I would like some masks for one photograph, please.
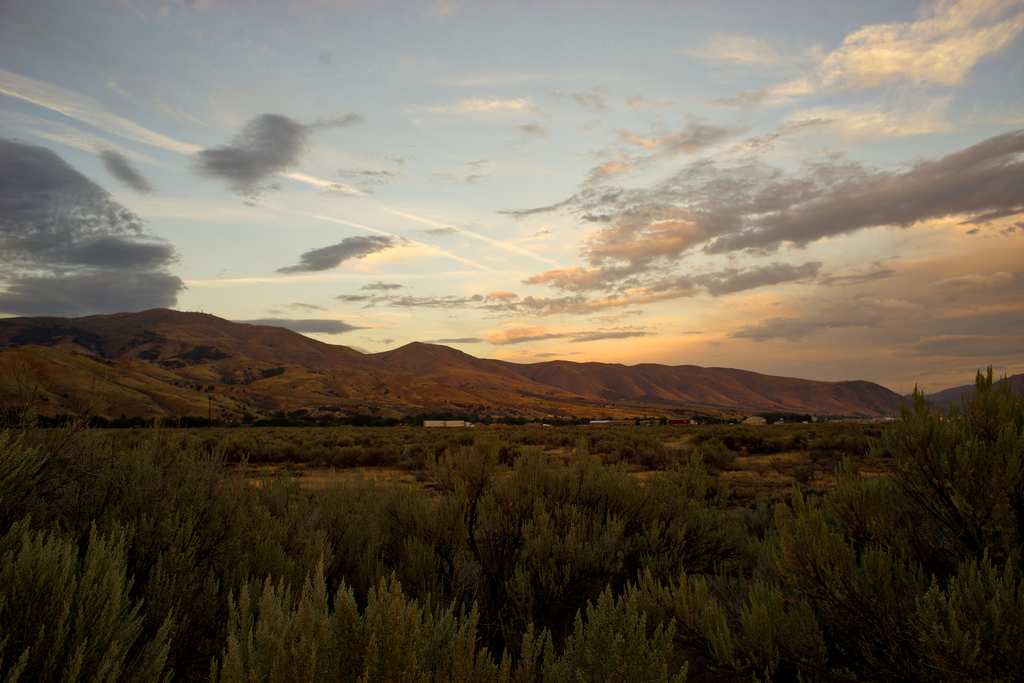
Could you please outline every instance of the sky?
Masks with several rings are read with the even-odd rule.
[[[440,2],[0,0],[0,315],[75,316],[166,307],[288,327],[320,340],[377,353],[415,340],[448,344],[481,358],[718,365],[824,380],[867,379],[900,391],[961,385],[987,364],[1000,373],[1024,372],[1024,0],[886,2]]]

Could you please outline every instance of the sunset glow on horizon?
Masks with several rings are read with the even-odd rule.
[[[78,316],[166,307],[285,326],[320,340],[374,353],[415,341],[443,343],[476,356],[523,362],[552,360],[714,365],[824,380],[867,379],[901,392],[938,389],[970,381],[977,368],[993,364],[998,374],[1024,372],[1024,0],[832,3],[656,2],[645,3],[271,2],[122,0],[16,1],[0,3],[0,316]]]

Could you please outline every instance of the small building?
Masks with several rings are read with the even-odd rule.
[[[741,424],[748,425],[766,425],[768,421],[764,418],[759,416],[750,416],[743,420]]]
[[[473,423],[463,420],[424,420],[423,426],[429,428],[448,428],[471,427]]]

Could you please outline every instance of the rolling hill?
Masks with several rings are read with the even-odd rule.
[[[205,314],[158,310],[77,318],[0,318],[0,403],[10,405],[34,402],[43,413],[82,412],[110,416],[207,415],[225,418],[297,410],[402,416],[430,412],[489,414],[524,417],[715,413],[794,412],[830,415],[878,416],[894,413],[906,399],[870,381],[824,382],[766,375],[737,369],[648,364],[634,365],[556,361],[526,364],[476,358],[450,347],[416,342],[382,353],[364,354],[344,346],[323,343],[280,327],[233,322]]]
[[[930,394],[925,397],[928,402],[936,406],[947,407],[954,405],[958,405],[964,398],[973,393],[976,386],[972,383],[946,389]],[[997,383],[1000,384],[1008,382],[1014,391],[1024,394],[1024,374],[1017,374],[998,380]]]

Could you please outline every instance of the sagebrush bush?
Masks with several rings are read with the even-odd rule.
[[[757,427],[498,429],[481,433],[415,429],[25,430],[17,426],[0,432],[0,678],[7,680],[155,680],[276,681],[309,680],[651,681],[820,680],[1024,680],[1024,573],[1021,568],[1024,533],[1024,400],[992,381],[991,373],[979,377],[975,394],[954,411],[938,414],[918,399],[892,427],[816,424]],[[820,454],[811,475],[836,462],[832,487],[800,486],[774,502],[740,499],[722,484],[738,457],[787,453],[796,449]],[[407,467],[418,471],[419,488],[356,480],[319,491],[304,490],[291,476],[247,482],[243,465],[290,460],[310,465]]]

